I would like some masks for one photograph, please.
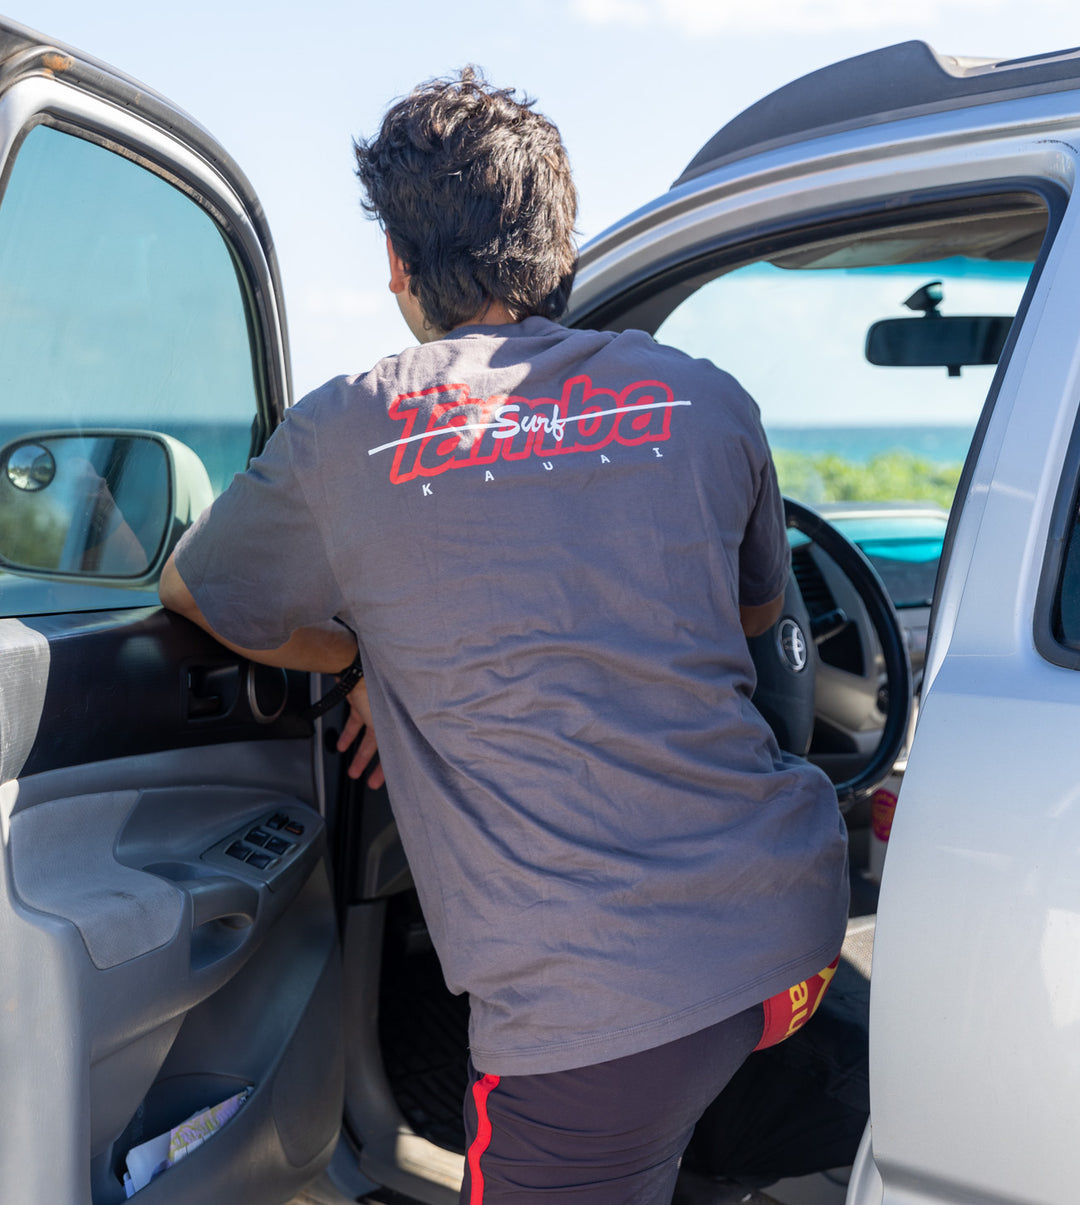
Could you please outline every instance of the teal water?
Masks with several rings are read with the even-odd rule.
[[[896,450],[904,450],[936,464],[963,464],[972,435],[972,428],[965,426],[871,426],[866,427],[770,427],[766,430],[773,451],[782,450],[811,455],[834,453],[848,461],[864,463],[877,455]]]

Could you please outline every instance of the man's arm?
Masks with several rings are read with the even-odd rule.
[[[159,596],[163,605],[198,625],[222,644],[248,659],[261,664],[318,673],[338,674],[354,660],[358,652],[355,638],[348,629],[336,623],[299,628],[279,647],[267,650],[250,649],[224,638],[210,625],[170,556],[163,570],[159,584]],[[343,753],[363,730],[364,734],[356,754],[348,768],[349,777],[359,778],[378,750],[372,722],[366,684],[362,679],[348,696],[349,716],[337,744],[338,751]],[[376,767],[368,782],[373,787],[381,786],[385,780],[381,767]]]
[[[740,606],[740,622],[745,635],[749,638],[761,635],[768,631],[778,620],[782,612],[784,597],[782,593],[767,603],[755,606]]]
[[[171,555],[164,568],[159,584],[159,596],[163,605],[191,620],[227,647],[258,663],[290,669],[333,674],[341,672],[356,657],[357,649],[355,638],[347,629],[336,623],[297,629],[283,645],[269,650],[249,649],[230,641],[215,631],[207,620],[176,567],[174,559]]]

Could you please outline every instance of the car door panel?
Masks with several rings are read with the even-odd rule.
[[[307,676],[254,665],[228,650],[180,617],[156,607],[35,617],[22,620],[0,620],[0,632],[8,631],[22,689],[29,691],[29,662],[45,662],[42,698],[19,703],[16,712],[27,708],[38,715],[36,740],[31,745],[21,772],[29,774],[139,753],[241,740],[309,740],[312,726],[299,716],[308,699]],[[258,694],[263,698],[262,708],[252,703]]]
[[[871,1043],[873,1143],[888,1202],[917,1187],[928,1202],[1029,1200],[1051,1205],[1075,1200],[1075,1157],[1069,1121],[1077,1087],[1080,984],[1076,951],[1080,898],[1077,888],[1076,729],[1080,711],[1080,680],[1066,660],[1051,655],[1050,605],[1061,584],[1040,578],[1059,489],[1075,514],[1075,459],[1066,455],[1077,420],[1076,289],[1072,267],[1080,250],[1080,209],[1074,194],[1061,220],[972,470],[940,599],[928,661],[929,680],[890,839],[875,957],[871,1034],[890,1035]],[[921,974],[932,990],[912,991]]]
[[[46,773],[4,785],[0,799],[7,836],[3,872],[3,946],[16,988],[0,1021],[7,1087],[0,1173],[7,1199],[109,1202],[123,1198],[116,1170],[128,1148],[247,1087],[255,1091],[234,1122],[201,1151],[150,1187],[162,1202],[203,1201],[242,1189],[246,1201],[284,1201],[328,1158],[340,1121],[342,1082],[340,973],[321,819],[307,802],[280,788],[303,780],[310,744],[291,742],[297,749],[267,759],[265,743],[166,752]],[[280,811],[303,821],[303,845],[276,876],[245,868],[226,874],[207,857]],[[49,1134],[49,1147],[68,1156],[38,1163],[23,1156],[42,1149],[39,1131],[11,1142],[29,1124]],[[90,790],[68,795],[80,778]],[[203,1161],[220,1165],[215,1173],[199,1169]]]
[[[111,1205],[126,1198],[122,1177],[127,1151],[245,1090],[251,1095],[218,1132],[139,1191],[141,1202],[181,1205],[230,1200],[266,1205],[287,1201],[329,1160],[340,1129],[343,1089],[341,966],[327,860],[317,733],[303,713],[311,695],[307,676],[254,666],[155,603],[153,576],[169,545],[144,543],[146,573],[128,580],[96,572],[111,528],[99,530],[101,489],[84,503],[58,452],[98,473],[113,511],[125,520],[112,479],[80,450],[118,438],[130,449],[185,444],[167,470],[172,502],[188,497],[181,470],[190,463],[203,505],[259,447],[288,403],[288,365],[275,257],[261,210],[244,178],[204,130],[134,82],[0,21],[0,290],[7,301],[0,336],[5,373],[0,440],[9,449],[51,431],[58,475],[28,488],[0,455],[0,561],[0,721],[0,1044],[5,1090],[0,1101],[0,1198],[15,1205]],[[171,542],[199,508],[172,508]],[[40,538],[42,554],[13,553]]]

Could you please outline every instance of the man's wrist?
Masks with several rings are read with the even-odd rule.
[[[353,660],[342,670],[335,675],[338,680],[338,686],[346,686],[346,694],[364,677],[361,654],[358,649]]]
[[[345,700],[346,698],[364,677],[361,655],[358,650],[352,662],[337,674],[338,681],[334,687],[316,702],[310,705],[305,714],[312,719],[319,717]]]

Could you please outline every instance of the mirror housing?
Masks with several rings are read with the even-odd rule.
[[[1010,316],[943,316],[930,312],[925,317],[889,319],[876,322],[868,330],[865,351],[866,359],[872,364],[891,367],[945,366],[951,375],[959,375],[962,366],[997,364],[1013,320]]]
[[[181,535],[214,497],[204,464],[191,448],[170,436],[154,432],[122,429],[32,431],[0,448],[0,568],[22,576],[75,579],[130,588],[152,584]]]

